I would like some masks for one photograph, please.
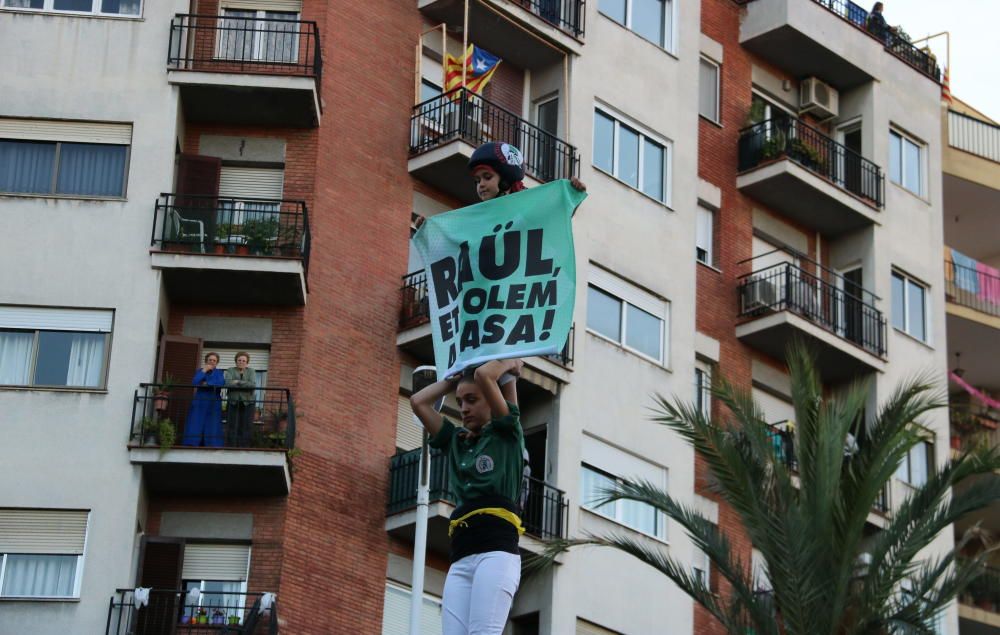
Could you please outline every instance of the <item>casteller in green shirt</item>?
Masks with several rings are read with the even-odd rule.
[[[478,437],[471,437],[464,428],[456,427],[446,416],[438,433],[429,440],[429,446],[447,451],[451,490],[456,499],[456,506],[460,507],[467,501],[486,496],[503,496],[515,504],[518,500],[522,485],[524,439],[517,406],[507,401],[509,415],[493,419],[483,427]]]

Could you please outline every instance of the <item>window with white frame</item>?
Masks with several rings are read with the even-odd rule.
[[[769,577],[769,571],[767,562],[762,553],[758,550],[754,548],[751,554],[751,564],[752,582],[754,586],[754,591],[760,593],[767,593],[772,591],[773,587]]]
[[[597,267],[591,267],[587,304],[587,327],[589,331],[620,344],[629,350],[663,365],[668,357],[666,338],[669,307],[668,302],[636,287],[606,271]]]
[[[89,513],[85,510],[69,510],[0,508],[0,598],[79,598]]]
[[[699,581],[707,588],[711,588],[710,573],[710,561],[706,553],[697,547],[693,547],[692,572],[695,579]]]
[[[6,118],[0,118],[0,193],[121,198],[125,196],[132,128],[131,124],[115,124]]]
[[[918,442],[912,447],[897,469],[896,478],[915,487],[919,487],[925,484],[933,469],[934,462],[933,457],[934,448],[933,443],[926,439]]]
[[[0,0],[4,8],[72,13],[81,14],[113,16],[126,16],[137,17],[141,15],[141,0]]]
[[[670,172],[671,148],[670,143],[653,135],[634,123],[600,108],[595,108],[594,123],[594,166],[628,185],[665,204],[670,205]]]
[[[89,388],[102,388],[105,384],[107,361],[114,315],[112,310],[9,306],[0,305],[0,386],[23,386]]]
[[[221,14],[223,18],[219,23],[219,28],[216,57],[223,59],[272,63],[295,63],[298,58],[298,38],[300,30],[299,13],[294,11],[259,10],[240,8],[236,2],[222,9]]]
[[[384,597],[382,635],[393,635],[410,632],[409,616],[410,614],[411,590],[401,585],[391,582],[386,582],[386,592]],[[425,635],[438,635],[442,634],[441,599],[425,593],[421,607],[419,632]]]
[[[606,16],[624,26],[643,38],[668,51],[673,51],[673,0],[599,0],[599,11]]]
[[[710,266],[715,265],[713,247],[714,233],[715,213],[711,210],[699,205],[696,209],[696,257],[697,261]]]
[[[652,507],[643,503],[622,500],[601,504],[604,493],[619,483],[645,481],[663,489],[667,488],[667,470],[636,455],[617,448],[588,435],[584,435],[582,444],[581,481],[580,501],[583,508],[650,536],[663,540],[667,539],[666,516]]]
[[[924,195],[923,182],[923,172],[924,146],[912,138],[896,130],[890,130],[889,139],[890,152],[889,169],[889,174],[891,181],[918,195]]]
[[[902,273],[893,270],[892,276],[891,297],[892,326],[922,341],[927,341],[928,328],[927,317],[927,287]]]
[[[706,418],[711,418],[711,402],[712,396],[711,392],[712,382],[711,365],[703,360],[697,359],[695,362],[695,398],[694,402],[699,414]]]
[[[249,544],[228,544],[185,542],[182,569],[183,589],[189,593],[184,600],[184,616],[190,619],[203,610],[211,617],[222,618],[222,623],[226,623],[230,616],[242,617],[244,613],[251,548]],[[199,593],[191,593],[196,588]]]
[[[699,73],[699,114],[704,117],[716,123],[720,121],[719,107],[720,101],[720,80],[721,76],[720,65],[711,59],[702,56],[700,60]]]

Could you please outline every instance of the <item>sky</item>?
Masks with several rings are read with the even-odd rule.
[[[915,40],[944,31],[950,32],[951,48],[950,86],[952,94],[993,119],[1000,120],[1000,33],[996,30],[1000,20],[1000,0],[883,0],[886,20],[891,25],[900,25]],[[944,36],[931,40],[931,47],[941,64],[946,65],[946,45]],[[866,1],[863,8],[868,9],[870,3]]]

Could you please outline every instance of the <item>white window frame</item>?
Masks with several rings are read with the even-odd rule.
[[[927,435],[923,435],[918,443],[912,448],[908,452],[899,466],[894,476],[898,480],[913,488],[918,488],[923,486],[927,479],[934,475],[936,471],[935,450],[935,445],[933,437],[928,432]],[[910,459],[910,453],[921,447],[925,456],[926,466],[925,464],[926,472],[924,483],[914,483],[912,465]]]
[[[663,30],[665,42],[655,42],[647,38],[633,29],[632,21],[633,13],[633,0],[625,0],[625,20],[624,24],[600,10],[600,2],[598,2],[598,10],[600,14],[612,21],[623,26],[642,39],[673,55],[675,51],[675,44],[677,37],[677,9],[675,0],[661,0],[667,5],[664,12],[664,21]]]
[[[622,501],[615,501],[615,513],[612,515],[602,510],[603,506],[597,506],[583,499],[584,494],[581,490],[581,498],[580,507],[585,510],[615,523],[630,530],[658,541],[668,542],[667,517],[663,512],[654,509],[658,534],[653,534],[627,523],[622,517]],[[582,485],[583,471],[588,470],[620,484],[628,482],[628,480],[583,460],[580,465],[581,469],[580,476]]]
[[[89,542],[91,514],[88,509],[84,538],[83,554],[36,554],[0,553],[0,600],[23,599],[68,600],[76,600],[80,599],[85,558]],[[67,596],[2,595],[2,591],[6,569],[8,555],[76,555],[77,561],[75,571],[72,594]]]
[[[721,111],[721,64],[710,58],[701,54],[699,65],[706,64],[714,67],[715,75],[715,84],[714,88],[715,104],[715,112],[710,115],[702,112],[700,100],[700,89],[699,92],[699,116],[717,124],[721,124],[720,109]]]
[[[716,214],[715,210],[709,208],[699,204],[696,208],[696,230],[695,234],[696,242],[696,261],[710,267],[715,267],[715,257],[714,246],[715,232]],[[710,219],[708,226],[708,237],[700,237],[701,218],[705,217],[706,213]],[[705,251],[705,257],[703,260],[699,255],[699,251]],[[708,244],[698,244],[704,242]]]
[[[54,7],[55,0],[43,0],[43,7],[39,9],[37,8],[31,8],[8,6],[11,0],[0,0],[0,9],[12,11],[37,12],[46,12],[69,15],[79,15],[122,18],[129,19],[141,19],[143,15],[144,4],[144,0],[140,0],[139,14],[106,13],[99,10],[103,0],[92,0],[92,7],[96,7],[90,11],[75,11],[56,9]]]
[[[889,136],[889,154],[887,161],[890,182],[919,197],[925,197],[927,193],[926,183],[927,179],[927,144],[895,127],[890,127]],[[917,191],[912,189],[904,183],[907,172],[906,153],[906,142],[914,145],[918,150],[918,160],[919,164],[917,172],[919,181]],[[899,137],[900,141],[900,181],[893,180],[892,151],[892,146],[895,137]]]
[[[929,345],[931,341],[931,323],[929,307],[930,299],[930,286],[897,269],[893,269],[891,275],[895,278],[900,278],[903,282],[903,307],[890,307],[894,315],[897,310],[902,310],[903,324],[902,330],[894,324],[894,320],[890,320],[894,329]],[[910,304],[910,283],[923,289],[923,306],[924,338],[920,338],[912,332],[911,325],[912,317],[909,310]],[[891,298],[895,296],[891,292],[891,284],[890,287]]]
[[[593,335],[621,347],[631,353],[660,366],[667,367],[670,348],[668,338],[669,330],[670,302],[638,288],[608,271],[592,266],[588,282],[588,288],[592,286],[604,293],[613,297],[621,302],[621,308],[619,313],[620,341],[614,339],[591,328],[588,323],[586,330]],[[626,344],[627,340],[627,314],[626,305],[630,305],[660,319],[660,355],[659,360]]]
[[[654,133],[634,120],[600,103],[594,103],[595,119],[592,123],[592,132],[597,113],[612,120],[614,125],[612,144],[612,169],[610,173],[596,165],[596,159],[592,154],[592,166],[597,170],[610,176],[621,183],[646,197],[672,209],[672,162],[673,150],[671,141]],[[644,179],[645,139],[664,147],[663,176],[663,199],[658,199],[643,191]],[[638,148],[638,165],[637,184],[634,186],[619,178],[619,152],[620,130],[622,124],[639,135]],[[596,143],[593,150],[596,154]]]
[[[712,395],[710,391],[712,384],[712,365],[708,362],[696,358],[695,365],[695,378],[694,383],[695,395],[694,404],[706,419],[710,419],[712,412]]]
[[[706,553],[695,545],[692,545],[692,554],[693,554],[691,571],[693,576],[697,579],[701,579],[706,588],[711,589],[711,562]]]

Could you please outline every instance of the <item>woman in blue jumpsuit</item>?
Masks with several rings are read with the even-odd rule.
[[[219,357],[218,353],[210,352],[204,358],[205,364],[196,371],[192,383],[196,389],[184,426],[184,433],[181,444],[187,446],[222,447],[224,441],[221,420],[221,390],[225,385],[224,371],[218,369]]]

